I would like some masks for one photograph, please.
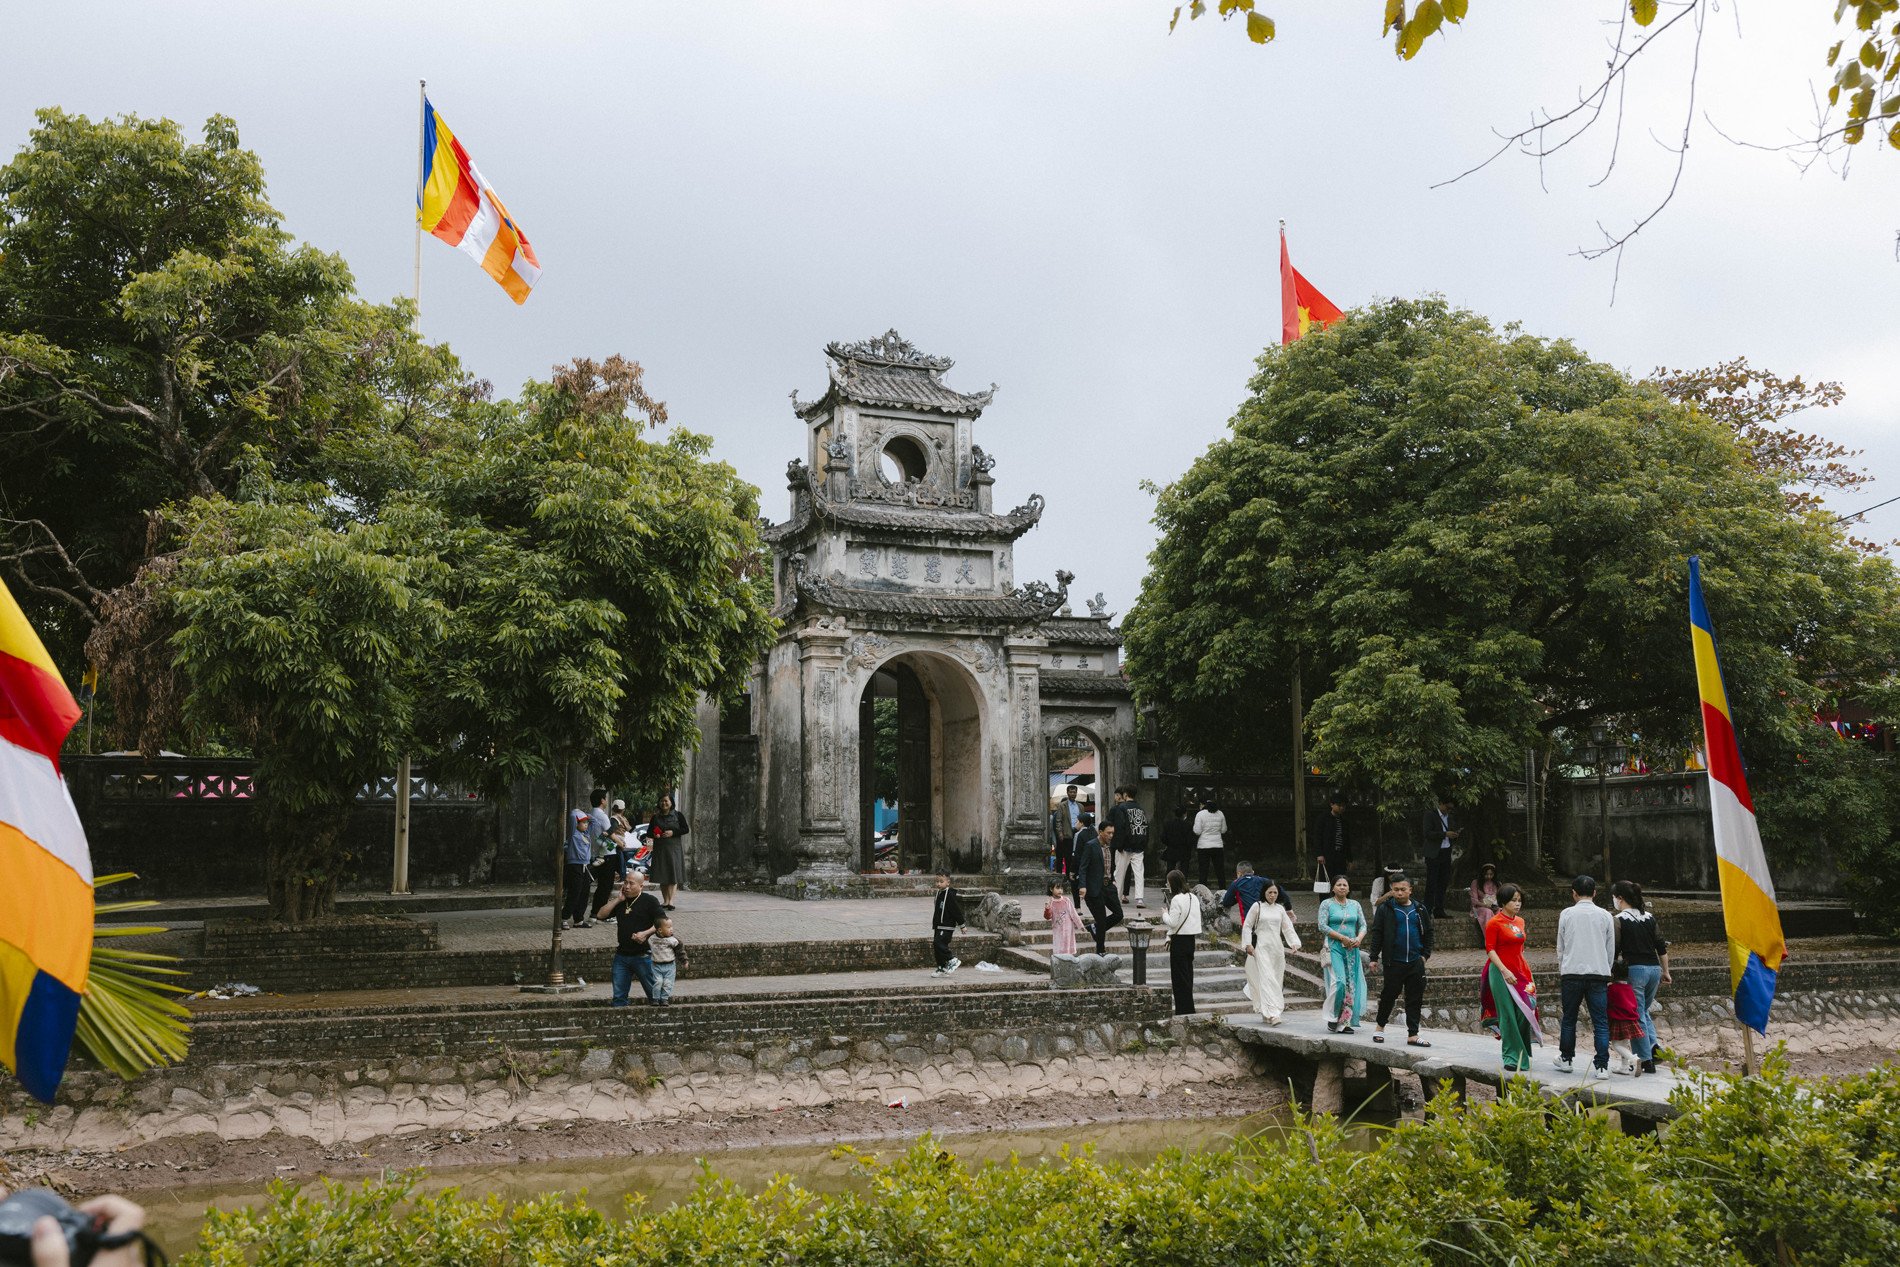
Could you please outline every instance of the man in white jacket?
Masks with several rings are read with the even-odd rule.
[[[1615,929],[1612,914],[1593,902],[1597,882],[1588,874],[1577,876],[1572,885],[1573,905],[1559,916],[1557,937],[1561,994],[1560,1042],[1556,1068],[1569,1073],[1574,1067],[1579,1004],[1588,1004],[1594,1031],[1594,1071],[1600,1076],[1608,1073],[1610,1032],[1607,993],[1615,951]]]

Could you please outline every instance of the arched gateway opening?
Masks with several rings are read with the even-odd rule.
[[[984,755],[981,703],[964,670],[948,658],[911,652],[883,663],[862,692],[859,720],[860,870],[919,874],[942,866],[964,874],[983,870],[988,826],[984,820]]]

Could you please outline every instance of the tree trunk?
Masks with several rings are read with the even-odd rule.
[[[293,815],[272,815],[268,849],[266,887],[270,918],[295,926],[334,915],[338,882],[348,860],[341,843],[352,805],[347,804]]]

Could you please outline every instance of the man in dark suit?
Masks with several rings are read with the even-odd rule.
[[[1078,836],[1079,861],[1078,898],[1086,904],[1093,917],[1093,930],[1097,954],[1105,954],[1106,940],[1109,929],[1123,921],[1123,909],[1114,885],[1110,883],[1109,870],[1105,860],[1105,851],[1112,849],[1115,831],[1113,824],[1104,824],[1097,833],[1086,838]]]
[[[1346,801],[1344,791],[1334,791],[1329,798],[1328,813],[1320,819],[1314,834],[1315,852],[1330,876],[1349,875],[1351,863],[1350,841],[1347,835],[1345,820]]]
[[[1447,795],[1439,794],[1435,807],[1424,812],[1421,825],[1422,849],[1426,864],[1426,906],[1436,918],[1445,918],[1445,898],[1450,878],[1454,842],[1461,838],[1464,829]]]

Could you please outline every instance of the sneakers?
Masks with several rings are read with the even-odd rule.
[[[1571,1058],[1559,1056],[1553,1063],[1555,1069],[1559,1072],[1568,1074],[1574,1072],[1574,1064]]]
[[[948,969],[944,966],[938,966],[929,974],[935,977],[942,977],[948,975]]]
[[[562,921],[560,926],[562,930],[570,930],[573,926],[572,919],[564,918]]]
[[[1656,1060],[1652,1059],[1641,1061],[1641,1068],[1643,1073],[1648,1074],[1653,1074],[1657,1072]]]
[[[946,966],[946,974],[955,971],[962,966],[959,958],[952,957]]]

